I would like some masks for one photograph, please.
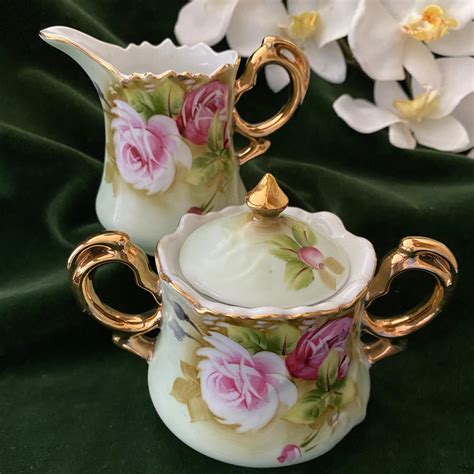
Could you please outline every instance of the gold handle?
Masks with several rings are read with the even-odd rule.
[[[132,244],[127,234],[120,232],[104,232],[86,240],[78,246],[70,256],[67,264],[74,293],[83,310],[88,312],[100,322],[114,331],[113,342],[120,347],[133,353],[149,361],[153,354],[154,339],[145,336],[146,333],[158,327],[161,317],[161,301],[158,275],[151,270],[145,253],[140,249]],[[102,302],[96,293],[93,285],[91,272],[95,269],[104,264],[113,262],[122,263],[131,268],[134,273],[137,284],[152,295],[159,306],[152,313],[138,314],[127,314],[114,309]]]
[[[380,317],[375,318],[366,310],[363,320],[363,329],[379,339],[364,346],[368,359],[372,363],[394,354],[403,349],[403,342],[394,342],[390,339],[404,337],[421,328],[431,321],[440,311],[454,283],[458,269],[456,259],[450,250],[443,244],[435,240],[424,237],[405,237],[400,243],[398,248],[394,250],[383,259],[379,271],[369,285],[367,296],[367,307],[376,299],[388,293],[392,280],[401,273],[410,270],[421,270],[429,273],[435,277],[435,288],[427,301],[407,313],[387,318]]]
[[[290,76],[293,84],[293,91],[290,99],[276,115],[260,123],[251,124],[242,119],[237,110],[234,108],[233,117],[236,131],[250,141],[250,145],[237,154],[239,163],[242,164],[264,153],[270,146],[270,141],[261,138],[274,132],[288,121],[302,102],[308,88],[310,71],[307,58],[295,44],[285,39],[270,36],[265,38],[260,48],[248,59],[245,70],[241,77],[235,83],[236,103],[243,94],[255,86],[259,70],[264,66],[270,64],[279,65],[286,69]]]

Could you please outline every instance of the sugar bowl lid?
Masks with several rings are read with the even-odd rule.
[[[247,209],[242,206],[239,211],[213,219],[198,227],[186,238],[180,250],[179,263],[182,275],[195,290],[212,299],[225,304],[251,308],[269,306],[284,308],[313,305],[330,298],[345,284],[349,274],[349,260],[345,250],[336,237],[320,226],[316,229],[308,222],[294,216],[295,212],[285,212],[289,201],[271,174],[266,174],[258,184],[246,197]]]

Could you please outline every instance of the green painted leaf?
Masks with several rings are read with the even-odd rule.
[[[229,325],[227,328],[227,333],[228,337],[242,346],[246,349],[253,354],[260,351],[268,349],[268,342],[266,337],[264,333],[253,329],[252,328]]]
[[[181,110],[184,98],[185,91],[180,83],[171,78],[165,78],[158,84],[156,88],[151,94],[154,107],[154,114],[161,114],[169,116],[175,116],[179,114]]]
[[[284,248],[274,248],[270,250],[271,254],[280,259],[287,261],[298,261],[297,257],[296,252],[290,249]]]
[[[293,236],[300,246],[304,247],[307,246],[313,246],[316,244],[317,240],[315,233],[306,224],[302,223],[295,223],[292,227],[292,232]]]
[[[228,181],[233,175],[234,171],[236,167],[235,162],[232,158],[230,153],[229,150],[225,150],[225,151],[221,153],[220,158],[222,165],[222,171],[224,178]]]
[[[285,279],[288,283],[290,288],[296,290],[303,289],[310,285],[314,279],[313,270],[302,262],[298,260],[291,260],[286,263],[285,270]]]
[[[187,173],[186,177],[186,181],[190,184],[198,186],[204,184],[215,177],[221,170],[222,165],[218,157],[214,155],[206,155],[197,158],[193,160],[192,167]]]
[[[297,251],[298,251],[300,247],[296,241],[290,237],[284,234],[278,234],[273,236],[271,240],[270,239],[269,244],[274,245],[278,247],[291,249]]]
[[[161,81],[153,91],[146,91],[139,89],[126,89],[124,90],[127,101],[136,111],[144,115],[147,120],[154,115],[164,115],[169,116],[178,115],[181,110],[184,98],[184,89],[180,84],[171,78],[166,78]]]
[[[318,378],[316,382],[316,387],[320,390],[328,392],[333,388],[337,381],[338,374],[339,368],[339,363],[340,359],[339,354],[336,350],[332,349],[327,355],[319,369]]]
[[[210,150],[217,153],[224,149],[224,134],[223,123],[220,119],[217,112],[214,116],[208,131],[207,143]]]
[[[307,268],[308,268],[304,263],[299,260],[294,260],[287,262],[287,263],[285,267],[285,280],[289,283],[293,282],[293,281],[298,275],[300,273]]]
[[[284,355],[287,354],[293,350],[300,336],[300,331],[296,328],[288,324],[282,324],[278,326],[278,327],[267,333],[268,346],[268,350],[275,353]]]
[[[128,103],[139,113],[143,115],[147,121],[152,115],[156,114],[155,109],[155,105],[151,95],[149,93],[139,89],[123,89]]]
[[[308,267],[307,267],[297,275],[291,284],[290,287],[295,290],[299,290],[307,287],[313,282],[314,278],[314,274],[312,269]]]
[[[290,422],[300,424],[311,424],[320,416],[324,413],[327,407],[328,397],[324,392],[316,388],[310,391],[302,397],[284,414],[283,419]]]
[[[354,400],[357,396],[357,388],[355,384],[351,379],[347,378],[343,381],[345,382],[340,390],[342,394],[340,398],[340,406],[344,406],[348,404]]]

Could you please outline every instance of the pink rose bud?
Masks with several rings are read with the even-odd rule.
[[[349,317],[344,317],[329,322],[318,328],[307,331],[299,340],[294,350],[289,354],[285,360],[286,367],[292,376],[308,380],[315,380],[318,376],[320,367],[323,363],[330,350],[336,350],[339,354],[339,367],[338,378],[342,378],[346,375],[350,361],[349,357],[346,352],[346,346],[353,320]]]
[[[318,249],[314,247],[306,246],[308,247],[303,247],[299,249],[297,255],[300,260],[304,263],[310,267],[315,269],[320,270],[324,268],[324,257],[322,253]]]
[[[193,206],[187,210],[187,213],[201,215],[205,214],[204,213],[203,209],[199,207]]]
[[[279,463],[295,462],[293,461],[295,461],[301,457],[301,451],[298,445],[290,444],[285,446],[282,450],[280,455],[277,459]]]

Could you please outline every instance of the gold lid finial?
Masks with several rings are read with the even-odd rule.
[[[255,215],[269,217],[277,216],[284,211],[287,206],[289,201],[286,195],[279,186],[272,174],[267,173],[254,188],[246,194],[246,201],[247,205]]]

